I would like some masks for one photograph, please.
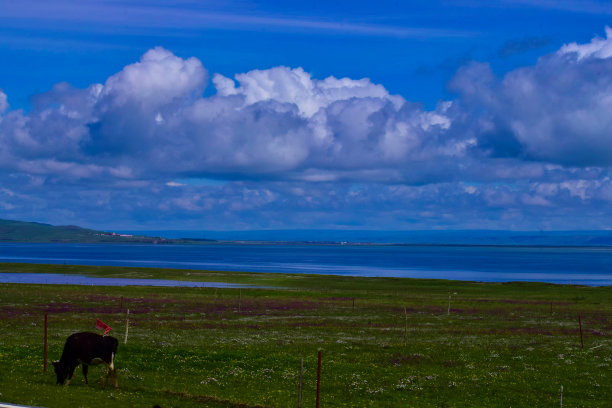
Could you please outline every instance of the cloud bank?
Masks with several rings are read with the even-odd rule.
[[[589,227],[584,220],[599,216],[612,199],[610,172],[612,155],[612,30],[606,27],[606,38],[597,37],[587,44],[570,43],[551,54],[542,56],[534,66],[523,67],[497,77],[486,63],[472,62],[462,67],[448,84],[457,98],[439,102],[434,111],[394,94],[366,78],[316,78],[301,68],[277,67],[240,73],[231,78],[209,73],[199,59],[179,57],[159,46],[148,51],[139,60],[101,82],[81,89],[64,82],[33,98],[31,111],[11,110],[6,95],[0,90],[0,206],[6,218],[37,218],[58,223],[73,220],[95,226],[94,218],[112,214],[117,225],[205,228],[360,227],[375,228],[564,228]]]

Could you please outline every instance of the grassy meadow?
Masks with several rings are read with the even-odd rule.
[[[242,289],[78,286],[60,285],[0,284],[0,401],[50,407],[153,407],[297,407],[301,357],[304,365],[302,407],[315,407],[318,350],[322,353],[320,407],[558,407],[563,385],[563,407],[612,407],[612,287],[589,287],[535,283],[484,283],[430,280],[175,270],[163,269],[14,264],[0,264],[0,272],[78,273],[92,276],[175,279],[248,284],[261,287]],[[97,331],[94,327],[96,317],[110,325],[120,344],[116,359],[120,389],[103,388],[95,381],[104,370],[94,366],[89,371],[90,385],[84,385],[79,367],[69,387],[56,386],[51,361],[59,358],[66,337],[75,331]],[[48,316],[49,367],[43,374],[43,332],[45,312]],[[130,312],[128,342],[124,344],[127,308]],[[578,315],[581,319],[584,348],[581,344]]]

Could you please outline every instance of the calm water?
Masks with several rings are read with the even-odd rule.
[[[77,285],[100,286],[152,286],[175,287],[202,287],[225,288],[259,288],[258,286],[234,284],[214,282],[202,282],[156,279],[113,278],[102,278],[79,275],[70,275],[47,273],[0,273],[0,283],[19,283],[42,284],[64,284]]]
[[[0,262],[14,262],[91,265],[135,266],[189,269],[298,273],[450,279],[499,282],[504,281],[536,281],[590,285],[612,285],[612,248],[552,248],[530,247],[457,247],[435,246],[352,246],[292,245],[119,245],[93,244],[0,244]]]

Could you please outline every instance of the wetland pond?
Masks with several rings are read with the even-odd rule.
[[[50,284],[63,284],[76,285],[99,286],[148,286],[171,287],[199,287],[222,288],[262,288],[254,285],[246,285],[216,282],[208,282],[186,281],[159,279],[106,278],[92,277],[80,275],[42,273],[0,273],[0,283]]]

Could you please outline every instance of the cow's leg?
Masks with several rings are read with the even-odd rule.
[[[106,377],[105,378],[103,387],[105,388],[109,377],[112,379],[114,388],[117,389],[118,385],[116,371],[114,364],[114,353],[111,353],[110,363],[108,364]]]
[[[68,386],[70,383],[74,373],[75,369],[76,369],[76,365],[73,365],[68,367],[67,376],[67,382],[66,380],[65,386]]]
[[[87,376],[88,372],[88,365],[83,363],[82,366],[82,372],[84,377],[85,383],[86,384],[88,384],[88,380]]]
[[[113,368],[108,372],[111,374],[114,388],[117,389],[118,387],[118,383],[116,370],[117,369]]]
[[[103,388],[105,388],[108,380],[110,378],[115,389],[119,388],[118,387],[117,377],[116,373],[116,369],[113,367],[112,369],[110,365],[109,366],[107,370],[107,373],[104,380]]]

